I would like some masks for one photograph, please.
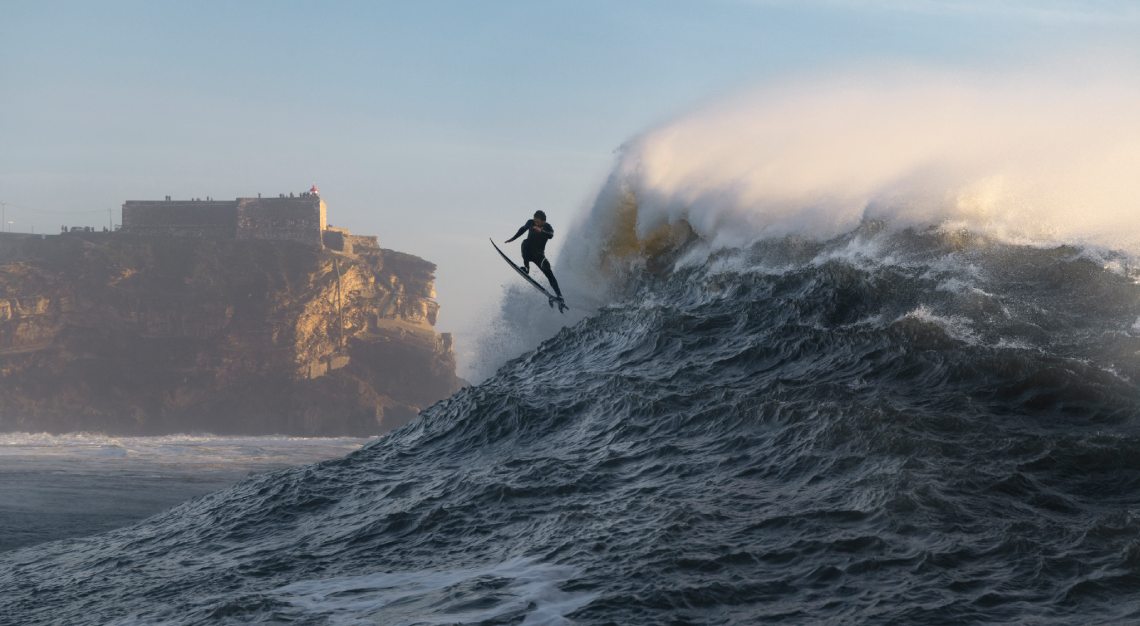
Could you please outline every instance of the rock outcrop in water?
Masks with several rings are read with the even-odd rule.
[[[404,424],[423,408],[459,388],[450,336],[433,331],[438,306],[434,300],[434,265],[417,257],[377,247],[374,239],[327,231],[336,241],[324,248],[292,242],[223,240],[139,236],[125,233],[73,233],[55,236],[0,235],[0,431],[100,431],[119,434],[157,434],[180,432],[317,435],[372,435]]]

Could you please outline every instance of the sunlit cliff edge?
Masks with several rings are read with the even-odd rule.
[[[0,234],[0,431],[100,431],[116,434],[161,434],[179,432],[312,435],[374,435],[404,424],[425,407],[453,393],[459,387],[450,335],[435,333],[434,264],[417,257],[378,247],[375,239],[325,227],[322,246],[287,240],[161,236],[129,232],[76,232],[52,236]]]

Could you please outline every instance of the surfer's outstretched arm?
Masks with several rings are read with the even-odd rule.
[[[533,220],[528,220],[516,233],[516,234],[504,243],[509,243],[513,241],[519,237],[526,232],[530,228],[533,226],[534,222]]]

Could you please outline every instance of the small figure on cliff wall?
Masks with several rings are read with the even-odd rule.
[[[553,228],[546,220],[546,214],[541,210],[534,212],[534,217],[526,222],[511,239],[507,239],[505,243],[510,243],[526,232],[528,237],[521,243],[522,255],[524,264],[520,269],[529,275],[529,263],[534,263],[546,277],[559,299],[561,299],[562,295],[556,279],[552,272],[549,260],[545,256],[544,251],[547,241],[553,237]]]

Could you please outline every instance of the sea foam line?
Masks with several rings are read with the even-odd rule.
[[[348,625],[382,623],[447,624],[483,622],[505,614],[526,611],[525,624],[558,624],[569,623],[565,616],[591,602],[597,594],[563,592],[558,586],[575,575],[572,568],[544,563],[525,558],[518,558],[482,568],[369,573],[363,575],[295,582],[274,590],[268,594],[304,611],[307,616],[323,618],[334,624]],[[479,584],[494,579],[507,583],[490,590],[478,590]],[[485,607],[479,595],[492,596],[498,601]],[[456,595],[463,595],[457,603]]]

